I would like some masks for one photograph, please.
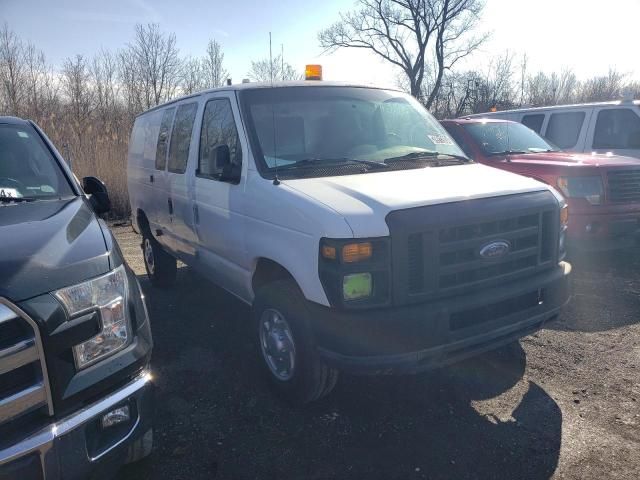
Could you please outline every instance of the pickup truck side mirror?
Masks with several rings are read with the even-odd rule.
[[[89,196],[89,200],[95,212],[98,214],[107,213],[111,208],[111,204],[106,185],[96,177],[90,176],[88,177],[84,177],[82,183],[84,192]]]

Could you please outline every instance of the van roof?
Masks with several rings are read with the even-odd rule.
[[[503,110],[495,112],[488,112],[461,116],[461,118],[476,118],[488,115],[495,115],[507,113],[522,113],[540,111],[563,109],[569,109],[587,107],[610,106],[631,105],[640,106],[640,100],[615,100],[617,101],[596,102],[575,104],[535,107],[524,107],[516,109],[507,110]]]
[[[198,97],[215,92],[251,90],[255,89],[268,88],[308,87],[315,87],[319,86],[326,87],[350,87],[401,91],[396,88],[387,87],[372,85],[358,84],[349,82],[300,80],[301,81],[260,82],[252,82],[222,86],[217,88],[208,89],[174,99],[149,109],[139,114],[138,116],[157,110],[186,99]]]

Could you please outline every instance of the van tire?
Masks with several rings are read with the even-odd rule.
[[[303,405],[319,399],[329,394],[337,383],[339,372],[323,363],[316,350],[304,297],[297,285],[291,278],[268,283],[258,289],[252,308],[254,332],[259,360],[272,387],[279,396],[292,405]],[[263,344],[265,337],[272,338],[265,334],[268,329],[264,326],[264,322],[271,323],[270,318],[277,318],[278,314],[283,319],[293,340],[294,350],[294,366],[289,378],[281,378],[276,374],[268,359],[267,347]]]
[[[143,229],[143,233],[142,248],[145,267],[148,277],[154,287],[169,287],[175,283],[177,272],[177,263],[176,259],[166,252],[156,239],[152,235],[148,227]]]

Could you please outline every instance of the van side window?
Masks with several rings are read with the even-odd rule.
[[[186,169],[193,127],[198,105],[196,102],[192,103],[180,105],[176,113],[169,149],[169,157],[168,172],[183,174]]]
[[[627,108],[621,108],[619,109],[611,109],[601,110],[598,114],[595,129],[593,144],[593,149],[636,149],[640,148],[640,116]]]
[[[551,114],[546,132],[546,138],[562,149],[568,149],[574,147],[577,143],[579,136],[585,117],[585,112],[564,112],[560,113],[555,113]]]
[[[529,115],[524,115],[521,121],[521,123],[528,127],[532,130],[539,134],[540,134],[544,120],[545,114],[531,114]]]
[[[199,161],[197,175],[212,178],[220,178],[224,169],[216,164],[217,148],[225,145],[229,148],[230,160],[230,167],[239,172],[242,164],[242,152],[230,102],[227,98],[211,100],[206,104],[204,113],[200,139]]]
[[[169,133],[175,110],[175,108],[169,108],[164,111],[161,123],[157,142],[155,164],[155,168],[158,170],[164,170],[166,166],[167,148],[169,137]]]

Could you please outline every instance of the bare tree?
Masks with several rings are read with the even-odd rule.
[[[66,59],[63,64],[62,73],[62,88],[67,100],[68,110],[72,128],[80,140],[89,124],[90,116],[94,108],[94,93],[91,87],[89,68],[85,59],[82,55],[76,55],[75,57]]]
[[[24,82],[25,76],[24,53],[24,46],[22,41],[9,28],[6,22],[0,30],[0,81],[2,89],[3,108],[8,114],[18,116],[21,114],[22,102],[25,95]]]
[[[205,88],[204,83],[203,65],[199,58],[190,58],[183,60],[183,65],[181,79],[181,89],[182,93],[188,95],[203,89]]]
[[[587,80],[582,83],[578,96],[578,101],[583,102],[589,102],[613,100],[619,97],[625,88],[625,75],[619,72],[614,69],[610,69],[607,75],[597,76]]]
[[[116,127],[118,122],[120,87],[118,80],[118,64],[117,57],[110,52],[105,50],[100,50],[95,56],[92,61],[90,71],[90,78],[93,85],[95,96],[95,106],[104,128],[113,129]]]
[[[527,103],[534,106],[565,104],[575,101],[578,88],[578,82],[574,73],[568,69],[564,69],[559,74],[554,72],[549,75],[539,72],[528,79]]]
[[[256,61],[251,61],[251,67],[248,75],[251,80],[260,82],[279,81],[299,80],[304,78],[304,76],[288,63],[283,61],[282,56],[278,54],[271,62],[268,58]]]
[[[210,39],[202,63],[203,85],[204,88],[214,88],[222,86],[229,75],[228,71],[224,67],[223,63],[224,59],[224,54],[221,45],[213,39]]]
[[[180,81],[182,65],[177,47],[175,34],[165,34],[160,31],[158,23],[145,25],[138,24],[135,28],[135,40],[120,54],[121,78],[127,91],[130,103],[139,109],[147,109],[157,105],[173,97]]]
[[[437,97],[444,75],[459,61],[474,52],[487,39],[486,34],[478,37],[470,35],[476,27],[484,5],[483,0],[358,0],[359,9],[351,12],[340,14],[340,20],[319,33],[319,40],[322,47],[328,50],[344,47],[370,50],[388,62],[402,70],[407,80],[410,93],[416,97],[425,99],[425,104],[429,108]],[[429,93],[425,95],[424,86],[430,59],[434,61],[433,77],[429,83]]]
[[[516,88],[514,78],[515,74],[513,65],[514,55],[507,51],[503,55],[491,58],[485,71],[468,71],[463,73],[449,72],[443,77],[442,86],[438,95],[432,104],[431,111],[438,117],[457,117],[464,114],[471,113],[485,112],[494,107],[501,109],[511,108],[516,105]]]

